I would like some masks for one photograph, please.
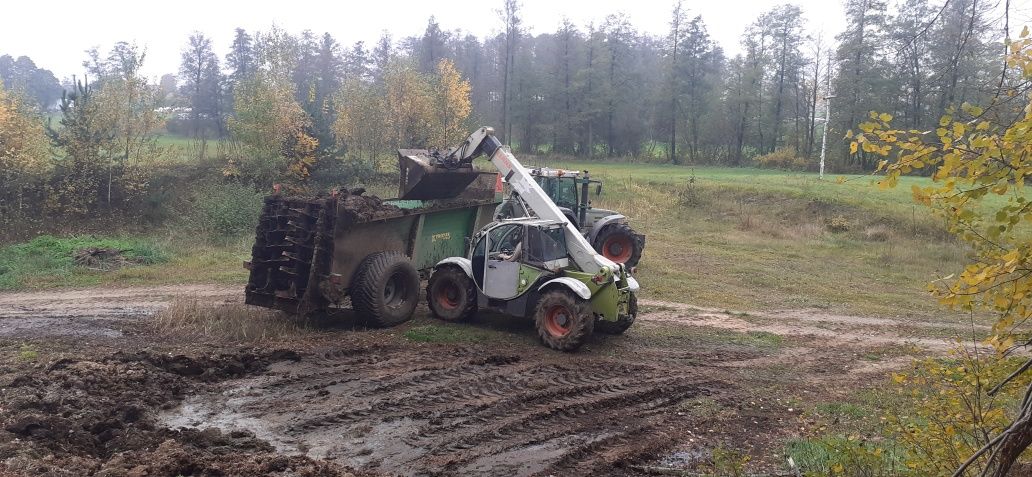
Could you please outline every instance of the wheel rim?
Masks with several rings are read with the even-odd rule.
[[[557,337],[561,337],[569,334],[573,327],[574,315],[568,307],[561,305],[556,305],[549,308],[546,314],[545,323],[546,331],[553,336]]]
[[[405,303],[406,297],[406,286],[404,276],[401,272],[392,275],[388,280],[384,288],[384,303],[389,307],[400,307]]]
[[[631,238],[625,235],[615,235],[607,238],[603,243],[602,252],[605,257],[617,263],[626,263],[630,258],[633,251],[633,244]]]
[[[459,304],[459,291],[458,287],[455,283],[445,282],[439,286],[435,295],[435,300],[439,307],[443,309],[452,310],[458,308]]]

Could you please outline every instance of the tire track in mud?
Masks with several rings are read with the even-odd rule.
[[[624,457],[661,452],[671,441],[654,437],[678,418],[673,411],[681,402],[722,393],[730,387],[687,368],[681,369],[556,353],[529,358],[503,354],[486,354],[482,348],[397,348],[388,346],[317,353],[298,362],[278,363],[261,376],[231,382],[218,393],[194,397],[163,418],[172,426],[213,426],[228,430],[244,427],[283,451],[333,460],[357,468],[402,475],[442,474],[457,475],[531,475],[563,469],[563,475],[581,474],[595,462],[606,466]],[[625,450],[616,451],[598,443],[626,441]]]

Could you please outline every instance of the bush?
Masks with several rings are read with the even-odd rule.
[[[795,148],[788,147],[775,150],[774,152],[755,157],[756,166],[763,168],[793,170],[801,171],[806,169],[808,165],[807,159],[798,156]]]
[[[850,221],[845,217],[841,215],[833,217],[829,220],[828,225],[828,229],[832,232],[836,233],[849,231],[850,227]]]
[[[225,237],[238,236],[246,233],[253,232],[263,205],[263,194],[256,191],[253,187],[237,183],[222,183],[203,186],[196,191],[190,211],[186,214],[191,221],[193,226],[206,234]]]

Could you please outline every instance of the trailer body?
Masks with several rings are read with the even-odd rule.
[[[403,254],[422,275],[446,257],[465,256],[470,237],[491,221],[501,199],[500,180],[496,173],[482,173],[477,186],[470,187],[470,192],[457,198],[430,200],[392,199],[381,201],[367,197],[343,196],[323,198],[294,198],[275,195],[266,198],[252,250],[252,259],[244,265],[251,271],[245,293],[245,303],[300,314],[342,306],[361,272],[363,261],[374,254],[388,252]],[[350,207],[354,201],[368,203],[369,207]]]

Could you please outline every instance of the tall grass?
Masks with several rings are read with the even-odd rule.
[[[171,302],[169,306],[154,317],[152,323],[157,332],[180,339],[193,339],[229,342],[241,342],[254,343],[280,339],[306,333],[307,325],[298,319],[276,311],[239,304],[214,304],[187,298],[177,298]]]

